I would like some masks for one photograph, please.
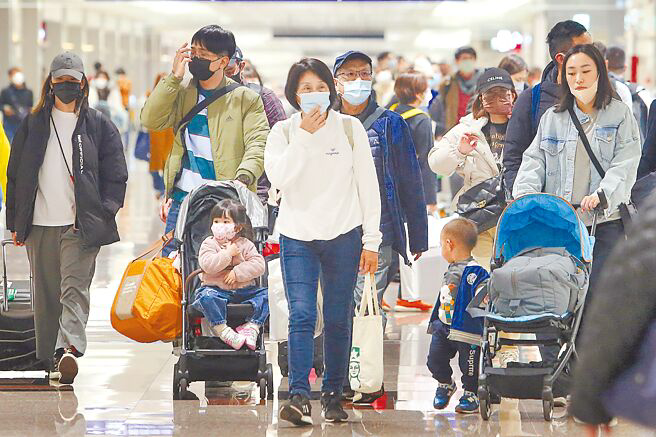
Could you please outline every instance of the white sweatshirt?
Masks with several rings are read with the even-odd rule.
[[[362,225],[364,249],[377,252],[382,239],[380,229],[381,205],[377,175],[367,135],[360,121],[355,118],[330,110],[325,126],[312,134],[300,128],[301,116],[298,112],[290,118],[275,125],[268,136],[265,152],[265,171],[273,187],[281,191],[282,197],[276,227],[283,236],[302,241],[331,240]],[[351,122],[354,144],[352,149],[345,132],[343,123]],[[288,127],[289,141],[284,133]]]

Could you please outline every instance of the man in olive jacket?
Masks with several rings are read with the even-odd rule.
[[[161,130],[172,127],[177,129],[172,150],[165,167],[164,176],[166,188],[166,198],[161,206],[160,217],[166,224],[166,233],[174,228],[181,202],[190,191],[207,181],[222,180],[239,180],[254,191],[258,179],[263,172],[263,157],[269,126],[260,95],[246,87],[238,87],[220,97],[178,129],[178,124],[194,106],[220,89],[236,83],[223,74],[236,48],[235,39],[232,33],[216,25],[202,27],[192,38],[191,48],[185,43],[176,53],[171,74],[160,81],[147,100],[141,112],[141,122],[146,129]],[[194,78],[187,86],[181,85],[187,63]]]

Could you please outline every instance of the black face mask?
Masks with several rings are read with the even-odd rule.
[[[242,83],[241,74],[242,73],[238,73],[230,77],[230,79],[231,79],[238,83]]]
[[[211,60],[204,59],[193,57],[191,61],[188,65],[190,73],[192,74],[194,78],[200,81],[205,81],[211,78],[215,72],[211,71],[210,68]]]
[[[75,100],[80,96],[81,92],[80,83],[74,82],[62,82],[53,84],[54,93],[62,102],[66,104],[70,103]]]

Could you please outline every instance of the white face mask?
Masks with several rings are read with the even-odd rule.
[[[570,90],[574,97],[586,105],[592,102],[595,98],[597,93],[598,85],[598,78],[590,87],[580,90],[572,89],[570,86]]]
[[[516,92],[518,92],[518,93],[522,91],[526,88],[526,82],[522,81],[513,81]]]
[[[12,83],[16,86],[22,86],[24,83],[24,74],[21,72],[15,72],[11,79]]]
[[[99,89],[104,89],[107,87],[108,83],[107,79],[100,77],[101,78],[96,78],[94,81],[95,86]]]

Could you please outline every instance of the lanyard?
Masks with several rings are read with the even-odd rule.
[[[70,178],[71,182],[74,183],[74,177],[72,173],[68,163],[66,159],[57,129],[53,118],[52,117],[52,113],[50,116],[59,146],[65,165]]]

